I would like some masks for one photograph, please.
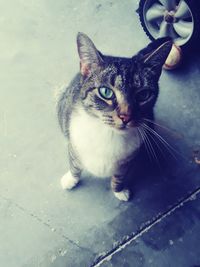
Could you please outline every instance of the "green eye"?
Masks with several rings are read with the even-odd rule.
[[[100,87],[98,90],[101,97],[103,97],[105,99],[109,100],[113,98],[114,94],[113,90],[109,89],[111,88],[104,87]]]

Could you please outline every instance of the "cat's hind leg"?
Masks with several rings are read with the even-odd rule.
[[[61,179],[61,185],[63,189],[67,189],[70,190],[72,189],[79,183],[82,171],[82,169],[81,164],[73,150],[71,145],[68,146],[69,162],[69,170]]]

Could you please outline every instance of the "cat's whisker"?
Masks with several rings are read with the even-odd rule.
[[[104,123],[105,122],[109,122],[114,123],[114,121],[110,119],[102,119]]]
[[[115,124],[111,122],[105,122],[104,120],[104,124],[110,127],[111,127],[115,128]]]
[[[114,121],[112,119],[106,118],[102,118],[103,123],[104,122],[108,122],[114,124]]]
[[[106,114],[101,115],[106,118],[108,118],[113,119],[112,115]]]
[[[136,127],[137,131],[138,131],[138,135],[142,144],[143,142],[146,148],[146,144],[142,131],[143,130],[139,128],[141,127]]]
[[[175,159],[178,160],[176,156],[175,157],[175,153],[182,156],[181,154],[177,152],[177,150],[170,145],[163,137],[154,130],[144,123],[141,126],[145,128],[148,132],[154,135],[164,146]]]
[[[146,121],[150,123],[163,129],[173,134],[174,134],[174,131],[173,131],[167,127],[163,125],[159,124],[159,123],[149,119],[145,118],[143,118],[143,121]]]
[[[166,157],[166,156],[163,151],[161,147],[157,141],[156,143],[156,137],[153,135],[149,135],[153,141],[153,142],[159,150],[164,157],[165,159]]]
[[[139,132],[142,137],[142,139],[144,142],[145,147],[149,156],[150,160],[152,160],[152,159],[156,161],[158,164],[159,165],[158,157],[157,156],[154,150],[150,140],[149,139],[148,135],[145,133],[144,129],[143,129],[139,127],[137,127]]]
[[[143,124],[144,127],[155,136],[159,138],[159,140],[161,140],[171,149],[175,152],[177,152],[164,138],[153,129],[147,125],[145,124]]]
[[[168,142],[155,131],[149,127],[145,124],[144,124],[141,126],[145,128],[143,129],[145,129],[151,134],[155,137],[156,137],[158,141],[160,141],[169,152],[174,156],[175,156],[174,153],[172,153],[172,151],[175,152],[177,152],[174,148],[169,145]]]
[[[151,160],[152,160],[152,156],[146,143],[146,141],[144,137],[142,129],[141,130],[138,126],[137,128],[141,141],[144,143],[145,147],[145,148],[150,159]]]
[[[159,161],[156,153],[151,142],[150,137],[151,136],[147,136],[149,135],[144,131],[144,134],[149,145],[150,149],[152,152],[153,157],[155,161],[159,166],[160,167]]]

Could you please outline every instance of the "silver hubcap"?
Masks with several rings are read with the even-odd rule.
[[[163,37],[168,36],[172,37],[174,41],[177,45],[183,45],[188,42],[188,41],[192,35],[194,28],[194,22],[192,13],[187,3],[183,0],[147,0],[144,6],[143,13],[144,20],[145,24],[151,35],[155,38]]]

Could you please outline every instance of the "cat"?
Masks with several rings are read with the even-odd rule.
[[[141,123],[146,119],[153,120],[153,108],[157,100],[159,88],[158,81],[162,71],[162,67],[172,47],[172,40],[167,37],[158,39],[154,41],[131,58],[108,56],[102,54],[87,35],[83,33],[78,33],[77,38],[77,44],[80,61],[80,71],[61,95],[57,106],[58,118],[61,129],[68,141],[69,170],[61,179],[61,184],[64,189],[71,189],[77,185],[80,179],[82,171],[85,169],[94,175],[100,177],[111,177],[111,187],[115,195],[119,200],[126,201],[130,200],[130,190],[126,186],[126,179],[128,171],[135,157],[142,145],[144,138],[140,129]]]

